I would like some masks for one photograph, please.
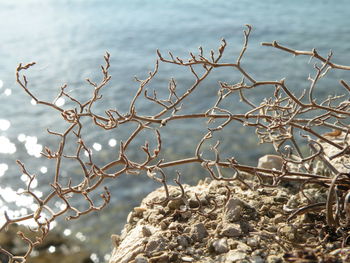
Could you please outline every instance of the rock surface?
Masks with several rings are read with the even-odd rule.
[[[349,248],[342,248],[350,233],[349,228],[333,229],[326,226],[325,210],[312,210],[290,217],[291,213],[297,209],[311,203],[324,203],[327,199],[327,188],[318,185],[308,184],[300,193],[300,185],[291,183],[287,186],[282,186],[271,188],[258,188],[259,182],[254,176],[241,174],[245,182],[249,184],[250,188],[238,181],[229,182],[204,180],[199,182],[197,186],[183,185],[186,198],[181,198],[181,190],[177,187],[169,186],[170,201],[164,203],[165,195],[165,188],[160,188],[151,193],[129,214],[128,221],[120,236],[112,235],[115,245],[109,263],[201,262],[209,263],[220,262],[224,263],[243,262],[257,263],[300,262],[350,262]],[[273,163],[270,158],[265,158],[260,163],[260,167],[280,169],[280,162]],[[344,168],[343,163],[350,160],[342,158],[335,158],[330,162],[340,170]],[[340,150],[324,146],[328,157],[335,154]],[[325,168],[315,167],[317,173],[325,173]]]
[[[301,226],[305,223],[314,222],[317,214],[307,214],[296,218],[290,223],[286,222],[288,215],[284,210],[298,207],[307,200],[300,197],[299,193],[294,193],[295,189],[278,188],[253,191],[235,183],[201,181],[197,186],[192,187],[185,185],[184,187],[186,194],[189,198],[196,194],[208,200],[207,206],[202,206],[200,211],[192,210],[188,216],[184,210],[184,202],[158,204],[165,197],[164,188],[159,188],[144,199],[139,207],[129,214],[129,223],[125,225],[120,238],[114,235],[113,239],[117,241],[109,263],[180,262],[221,262],[225,263],[240,262],[284,262],[287,257],[291,258],[300,249],[302,244],[306,243],[311,246],[318,244],[319,236],[311,233],[317,229],[308,231],[302,230]],[[334,251],[340,248],[340,243],[325,242],[310,254],[317,257],[327,255],[331,259],[339,258],[340,254],[334,255]],[[169,192],[172,197],[180,196],[180,191],[174,187],[169,187]],[[221,201],[217,209],[213,209],[212,198]],[[306,189],[305,194],[314,193],[316,189]],[[325,197],[325,193],[319,195],[320,200]],[[230,190],[230,197],[227,192],[227,186]],[[326,261],[330,262],[343,262],[341,261]],[[300,254],[300,259],[305,254]]]

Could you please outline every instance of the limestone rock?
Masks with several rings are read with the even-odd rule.
[[[229,251],[229,248],[227,242],[227,238],[220,238],[222,239],[218,239],[214,241],[213,241],[212,245],[216,253],[220,254],[225,253]]]
[[[281,170],[283,162],[283,160],[280,156],[276,155],[266,155],[258,159],[258,166],[259,168],[270,169]]]

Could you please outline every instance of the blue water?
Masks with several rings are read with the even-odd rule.
[[[27,147],[54,146],[56,139],[47,135],[46,128],[63,130],[59,114],[40,105],[32,106],[29,97],[16,85],[14,72],[18,64],[36,61],[37,65],[27,72],[30,89],[42,100],[53,100],[62,84],[68,83],[70,93],[85,99],[90,90],[84,79],[89,78],[98,81],[101,77],[98,66],[103,63],[103,56],[107,50],[111,55],[111,83],[104,93],[104,103],[99,104],[102,110],[112,107],[124,112],[129,108],[127,102],[138,88],[133,78],[136,74],[142,80],[154,66],[157,47],[165,55],[168,50],[181,57],[187,56],[189,50],[195,52],[201,44],[206,52],[219,46],[221,38],[225,38],[229,45],[224,61],[235,61],[242,44],[242,32],[245,24],[252,24],[253,30],[243,65],[257,80],[278,80],[286,76],[288,85],[295,91],[300,91],[309,85],[307,78],[309,73],[313,74],[313,62],[308,64],[308,58],[292,56],[270,48],[260,46],[260,42],[278,41],[293,48],[307,50],[315,47],[322,55],[326,55],[331,48],[334,53],[334,61],[341,64],[350,64],[350,4],[348,0],[330,1],[284,1],[278,0],[256,1],[251,0],[233,1],[134,0],[130,1],[108,0],[34,0],[18,1],[0,0],[0,145],[0,182],[2,191],[7,193],[25,187],[14,160],[19,159],[26,163],[31,172],[38,174],[38,191],[47,192],[49,187],[42,186],[52,179],[52,165],[43,158],[36,158],[25,146],[26,141],[32,144]],[[118,232],[126,217],[126,211],[155,186],[141,178],[121,179],[109,183],[113,196],[113,202],[103,213],[83,218],[71,227],[74,233],[81,231],[88,237],[86,243],[92,247],[100,246],[100,254],[109,251],[109,236],[111,232]],[[203,123],[182,123],[169,127],[165,135],[167,154],[175,158],[193,155],[193,150],[187,146],[199,138]],[[257,148],[256,139],[242,140],[244,131],[237,125],[233,125],[229,140],[224,142],[223,147],[240,161],[251,164],[268,148]],[[205,109],[216,94],[218,80],[232,83],[240,80],[240,75],[231,70],[217,70],[203,85],[202,89],[193,96],[190,110],[197,112]],[[152,89],[166,89],[168,78],[175,77],[182,88],[186,88],[192,81],[188,72],[170,65],[161,65],[159,75],[152,84]],[[103,149],[96,154],[98,162],[105,163],[117,149],[108,145],[110,139],[120,140],[123,136],[120,132],[100,133],[92,129],[87,135],[91,146],[97,141]],[[349,80],[349,72],[336,71],[330,73],[328,78],[321,83],[318,91],[319,96],[341,92],[337,81],[341,78]],[[23,207],[22,201],[16,203],[15,199],[6,199],[3,194],[0,199],[1,207],[15,211],[17,206]],[[259,90],[250,95],[253,101],[265,95],[265,91]],[[70,176],[78,171],[68,165],[62,176]],[[180,143],[173,135],[174,131],[183,138]],[[186,168],[182,172],[197,171],[194,167]],[[107,226],[96,229],[95,225],[101,223]],[[140,109],[145,110],[147,106],[140,103]]]

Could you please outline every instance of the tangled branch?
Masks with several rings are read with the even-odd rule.
[[[35,175],[28,172],[24,164],[18,161],[21,171],[29,178],[26,190],[22,194],[31,195],[39,207],[33,213],[17,218],[11,218],[5,213],[6,222],[0,229],[2,231],[12,224],[32,219],[36,222],[36,240],[31,240],[22,233],[18,233],[19,238],[29,245],[27,252],[24,256],[15,256],[1,247],[0,250],[8,256],[11,262],[25,262],[33,249],[42,242],[50,229],[50,224],[57,218],[66,214],[66,220],[73,220],[97,210],[103,209],[110,201],[110,193],[107,187],[100,196],[101,202],[90,197],[106,179],[129,174],[144,174],[163,185],[166,193],[162,203],[179,198],[186,204],[186,195],[181,184],[179,172],[175,181],[181,190],[180,196],[175,197],[169,196],[167,189],[168,182],[164,168],[197,162],[207,172],[213,180],[237,181],[252,189],[251,183],[242,175],[247,172],[255,177],[259,183],[258,187],[276,187],[283,181],[300,183],[304,188],[306,184],[317,183],[328,189],[327,202],[320,204],[311,204],[291,212],[290,219],[312,209],[321,207],[327,214],[327,222],[329,226],[348,225],[350,217],[349,202],[350,174],[339,171],[332,165],[331,160],[350,154],[350,147],[348,143],[350,106],[349,95],[330,96],[322,101],[317,101],[315,93],[319,82],[332,70],[350,70],[350,66],[339,65],[332,62],[332,53],[323,58],[315,49],[311,51],[297,51],[274,42],[261,44],[293,54],[309,56],[321,63],[314,66],[315,74],[309,77],[310,87],[299,94],[294,94],[284,79],[277,81],[255,79],[244,67],[241,63],[245,56],[252,27],[248,25],[243,33],[244,39],[242,48],[235,61],[228,63],[221,62],[227,45],[224,38],[217,51],[210,51],[208,57],[201,46],[197,54],[189,53],[188,58],[180,58],[169,52],[168,56],[164,56],[157,49],[158,59],[154,68],[144,80],[136,79],[139,86],[129,105],[127,112],[122,113],[116,109],[106,109],[104,115],[98,114],[94,108],[102,99],[101,92],[109,82],[110,56],[107,52],[104,58],[105,65],[101,67],[102,79],[98,84],[87,78],[87,83],[92,89],[90,98],[86,100],[75,98],[66,91],[67,85],[62,86],[54,102],[42,101],[30,90],[25,72],[35,65],[35,62],[17,66],[16,80],[25,93],[37,103],[53,109],[61,116],[67,128],[62,132],[48,130],[49,135],[59,138],[59,144],[45,147],[41,155],[55,163],[55,169],[52,173],[51,191],[45,198],[39,198],[30,187]],[[203,154],[205,145],[210,144],[215,134],[227,129],[233,121],[245,126],[255,128],[260,143],[268,143],[273,145],[283,164],[280,170],[250,166],[238,163],[233,155],[228,158],[222,158],[219,141],[211,147],[212,159],[206,159]],[[173,121],[201,119],[207,120],[207,128],[190,156],[171,161],[162,155],[162,128]],[[242,80],[237,83],[220,82],[215,102],[204,111],[182,114],[182,107],[191,103],[191,96],[201,85],[214,68],[231,68],[241,74]],[[120,142],[118,157],[110,160],[102,165],[98,165],[87,144],[84,131],[88,122],[103,130],[120,129],[129,134],[125,141]],[[176,79],[170,79],[167,96],[161,99],[156,90],[150,91],[149,86],[158,72],[161,62],[188,69],[193,78],[192,84],[184,91],[178,91]],[[127,153],[132,144],[143,131],[150,133],[155,140],[155,146],[146,141],[140,147],[144,155],[143,161],[133,160]],[[75,161],[80,169],[79,182],[71,179],[67,181],[62,178],[63,160]],[[257,104],[250,101],[244,93],[257,89],[272,90]],[[141,100],[149,101],[159,111],[152,115],[145,115],[138,111],[137,104]],[[233,111],[228,98],[236,95],[249,110],[241,112]],[[331,171],[330,175],[317,174],[313,168],[318,160],[324,163]],[[72,201],[80,197],[87,202],[88,208],[82,211],[72,205]],[[58,98],[64,98],[70,101],[72,106],[66,108],[55,105]],[[325,144],[337,148],[338,153],[329,157],[324,150]],[[57,212],[51,207],[51,200],[60,200],[65,204]],[[212,211],[202,211],[200,204],[196,209],[187,207],[185,211],[197,212],[208,216]],[[75,151],[69,151],[68,138],[75,138]],[[346,93],[350,91],[349,85],[343,80],[339,80]],[[129,123],[137,124],[135,130],[122,130]],[[309,145],[309,153],[302,150],[301,143]],[[221,204],[213,200],[213,212]],[[230,169],[230,177],[223,173],[224,168]],[[321,133],[321,128],[330,132]],[[220,123],[212,128],[212,123]],[[228,199],[231,193],[228,188]]]

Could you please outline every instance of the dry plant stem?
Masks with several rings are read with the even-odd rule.
[[[296,56],[300,55],[304,55],[316,58],[317,59],[330,66],[331,68],[345,70],[350,70],[350,66],[336,64],[329,61],[327,61],[327,59],[319,55],[315,48],[311,51],[300,51],[291,49],[286,47],[279,44],[275,41],[274,41],[271,43],[264,42],[260,44],[264,46],[270,46],[287,52],[292,54]]]
[[[56,98],[51,102],[41,100],[29,89],[27,77],[22,73],[31,68],[35,63],[17,66],[16,77],[17,83],[34,102],[53,109],[61,116],[65,126],[65,131],[46,130],[50,135],[59,138],[59,143],[55,146],[45,147],[42,156],[54,162],[56,167],[52,173],[51,190],[45,197],[39,198],[30,187],[36,175],[30,173],[22,162],[17,162],[21,170],[28,178],[26,190],[22,193],[31,196],[38,206],[35,212],[16,218],[10,218],[5,211],[5,222],[0,231],[5,231],[9,225],[32,219],[37,225],[35,231],[37,239],[31,240],[22,234],[18,236],[28,247],[26,255],[18,257],[5,250],[0,248],[11,260],[24,262],[33,249],[44,240],[50,229],[50,224],[63,215],[68,220],[72,220],[95,211],[101,211],[110,201],[110,191],[105,187],[100,196],[100,200],[95,200],[92,194],[98,192],[107,178],[113,179],[126,174],[144,174],[162,185],[165,190],[165,197],[160,199],[159,204],[163,204],[171,200],[182,199],[187,209],[175,213],[190,211],[208,217],[219,207],[226,204],[232,193],[228,186],[226,200],[222,204],[211,199],[211,209],[203,208],[197,195],[198,207],[194,209],[189,207],[187,197],[178,172],[174,182],[179,188],[179,195],[174,197],[169,194],[166,168],[190,164],[197,164],[205,170],[213,180],[236,181],[252,189],[242,173],[254,174],[260,182],[260,187],[277,187],[282,181],[299,182],[304,188],[306,184],[315,183],[328,189],[328,198],[326,203],[309,204],[294,211],[289,220],[307,211],[325,209],[327,216],[327,222],[330,226],[339,225],[343,213],[337,210],[344,208],[339,198],[335,201],[334,187],[350,187],[350,178],[341,176],[325,157],[321,142],[336,147],[339,151],[331,159],[349,154],[349,147],[346,142],[350,127],[347,123],[350,115],[350,105],[349,98],[345,96],[330,96],[322,102],[316,101],[319,80],[327,76],[330,69],[350,70],[350,66],[344,66],[333,63],[331,54],[325,59],[315,51],[298,51],[282,46],[276,42],[262,43],[296,55],[306,55],[321,61],[321,66],[315,65],[315,75],[311,78],[308,90],[296,95],[292,93],[284,80],[257,80],[243,67],[242,62],[247,52],[249,39],[253,28],[248,24],[242,34],[244,39],[240,52],[232,62],[222,62],[227,44],[224,39],[216,52],[210,51],[208,56],[200,46],[198,54],[190,53],[187,59],[177,57],[170,52],[167,58],[157,49],[158,58],[153,69],[144,80],[135,78],[138,83],[138,88],[129,103],[127,113],[122,113],[116,109],[104,109],[105,114],[97,114],[94,109],[102,99],[103,89],[107,87],[110,80],[110,56],[108,52],[104,57],[104,66],[101,66],[102,80],[97,83],[89,79],[85,80],[91,89],[91,97],[85,100],[74,97],[67,91],[68,85],[62,85]],[[213,142],[215,135],[227,130],[233,122],[256,130],[257,137],[261,143],[271,143],[283,160],[282,170],[266,169],[243,164],[236,161],[232,152],[230,157],[223,158],[221,146],[227,143],[225,139]],[[190,155],[175,160],[163,155],[163,127],[170,123],[202,119],[207,121],[207,126]],[[120,142],[116,158],[112,158],[103,164],[97,162],[84,135],[87,121],[100,129],[102,134],[104,130],[121,129],[127,135],[126,140]],[[203,88],[203,83],[214,69],[219,69],[223,67],[230,68],[242,75],[242,80],[236,83],[219,82],[217,96],[212,103],[208,101],[208,107],[201,112],[183,113],[182,108],[191,104],[194,91]],[[183,89],[179,89],[176,79],[170,78],[167,88],[168,93],[163,99],[157,90],[149,89],[162,63],[167,63],[179,67],[187,68],[193,78],[193,84]],[[141,161],[130,158],[128,153],[141,137],[141,131],[150,134],[154,139],[154,143],[145,142],[139,146],[144,157]],[[73,162],[82,172],[64,181],[61,175],[64,161]],[[312,169],[316,160],[320,160],[331,169],[332,177],[315,174]],[[255,103],[248,93],[257,89],[271,90],[269,96]],[[319,132],[320,128],[335,129],[338,135],[346,134],[342,143],[333,140],[331,133],[323,134]],[[138,108],[139,103],[148,103],[158,111],[154,115],[144,114]],[[237,96],[246,110],[241,110],[229,103],[232,96]],[[83,200],[88,207],[80,210],[73,206],[72,200]],[[56,101],[60,98],[64,98],[71,102],[61,107],[57,106]],[[344,80],[340,80],[340,85],[350,94],[350,87]],[[54,201],[64,203],[58,211],[51,206]],[[302,148],[304,142],[311,150],[311,154],[307,154]],[[75,140],[74,150],[70,150],[68,145],[71,139]],[[337,206],[336,218],[332,215],[335,202]],[[133,124],[133,130],[127,130],[125,124]],[[290,169],[290,165],[299,165],[299,169]],[[271,238],[270,234],[262,233],[263,238]],[[230,168],[230,176],[223,172]],[[208,152],[212,157],[204,158]]]

